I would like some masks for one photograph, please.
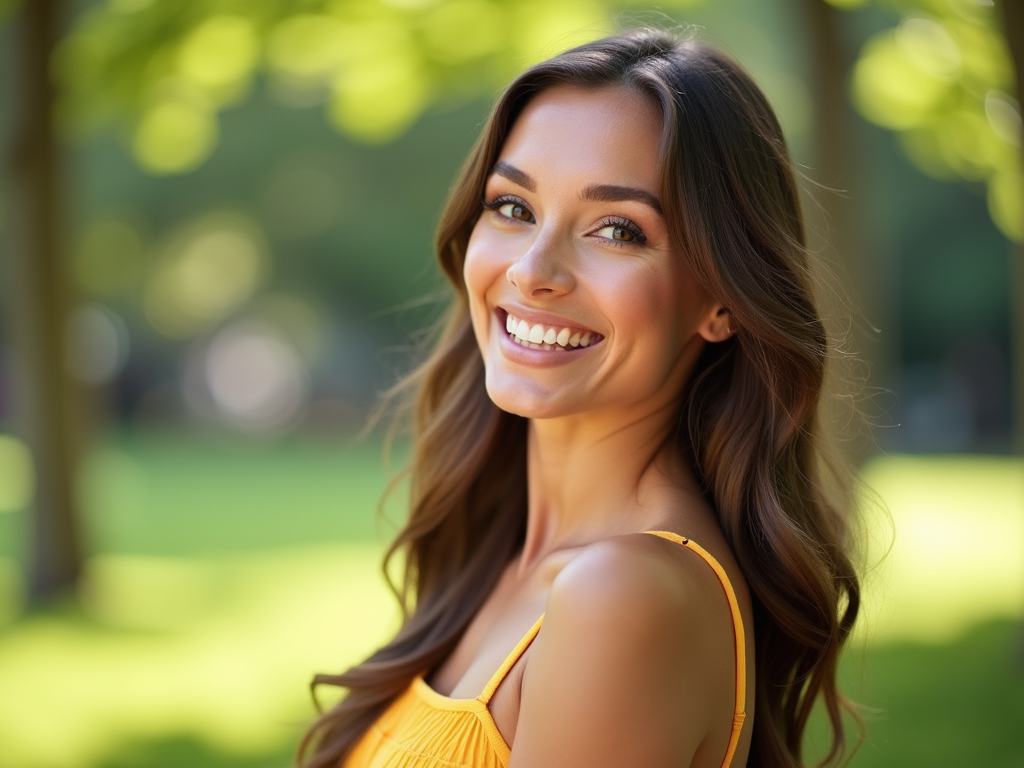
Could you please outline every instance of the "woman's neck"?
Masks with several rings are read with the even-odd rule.
[[[517,569],[526,572],[554,551],[579,547],[610,536],[641,531],[666,522],[666,505],[658,501],[682,490],[700,492],[672,436],[675,413],[664,408],[646,413],[590,413],[556,419],[530,421],[528,435],[528,512],[526,538]]]

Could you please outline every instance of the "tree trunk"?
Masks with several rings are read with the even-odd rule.
[[[841,338],[846,334],[864,367],[839,371],[840,387],[865,385],[869,392],[893,385],[888,379],[896,352],[897,329],[892,311],[892,275],[885,269],[878,244],[869,242],[864,233],[872,231],[859,220],[868,192],[858,173],[858,151],[854,129],[858,119],[850,104],[848,80],[855,57],[840,33],[840,11],[823,0],[796,0],[805,23],[811,75],[814,125],[814,157],[813,180],[836,191],[823,190],[812,193],[817,205],[808,206],[809,238],[811,248],[834,263],[839,285],[821,275],[824,285],[819,297],[823,312],[832,320],[829,330]],[[844,448],[848,459],[857,466],[873,452],[874,442],[866,428],[849,436]],[[860,413],[841,413],[851,405],[844,400],[834,405],[841,432],[845,423],[857,424],[862,416],[870,422],[877,419],[880,405],[870,408],[866,399],[856,405]],[[836,295],[849,297],[848,304]]]
[[[1014,444],[1018,454],[1024,457],[1024,245],[1015,244],[1013,256],[1011,314],[1013,325],[1011,336],[1013,365],[1012,369],[1014,400]],[[1010,52],[1016,80],[1015,96],[1020,106],[1024,107],[1024,0],[998,0],[997,4],[1003,21],[1005,35]],[[1018,213],[1024,219],[1024,207]]]
[[[1011,338],[1013,410],[1013,428],[1014,446],[1018,456],[1024,457],[1024,245],[1018,243],[1013,245],[1011,264],[1012,293],[1011,298]],[[996,4],[1000,12],[1015,74],[1015,95],[1019,106],[1024,108],[1024,0],[997,0]],[[1018,645],[1017,661],[1024,665],[1024,632],[1022,632]],[[1018,214],[1024,219],[1024,207]]]
[[[73,485],[77,462],[75,388],[66,372],[64,351],[69,294],[61,245],[63,229],[60,153],[53,123],[54,87],[50,77],[50,58],[58,36],[58,0],[33,0],[23,3],[11,29],[13,46],[13,113],[16,122],[12,132],[7,220],[7,327],[20,368],[15,397],[18,428],[25,437],[35,461],[36,485],[31,514],[31,535],[27,579],[29,601],[39,602],[67,590],[79,578],[82,562],[81,539]]]

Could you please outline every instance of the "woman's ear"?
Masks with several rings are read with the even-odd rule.
[[[707,341],[713,343],[721,342],[733,336],[736,331],[735,322],[729,309],[720,304],[715,304],[705,315],[704,321],[698,329],[699,334]]]

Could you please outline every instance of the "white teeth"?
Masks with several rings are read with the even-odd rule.
[[[524,320],[517,319],[511,314],[506,315],[506,329],[513,341],[527,348],[540,349],[547,351],[564,351],[568,348],[575,347],[586,347],[593,343],[594,334],[590,332],[575,332],[568,328],[558,330],[554,327],[546,327],[541,324],[530,325]]]

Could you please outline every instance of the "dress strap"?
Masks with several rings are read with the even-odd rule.
[[[520,658],[535,638],[541,627],[544,617],[543,613],[531,628],[515,647],[492,677],[481,694],[476,698],[486,706],[509,671]]]
[[[721,583],[727,598],[733,622],[736,674],[734,717],[731,735],[721,768],[728,768],[738,745],[739,738],[745,718],[746,684],[746,665],[745,636],[741,613],[734,590],[728,577],[720,563],[709,553],[700,546],[687,538],[671,532],[651,530],[645,532],[680,544],[695,552],[712,568]]]

